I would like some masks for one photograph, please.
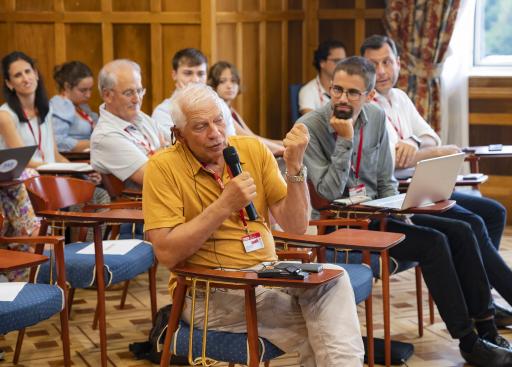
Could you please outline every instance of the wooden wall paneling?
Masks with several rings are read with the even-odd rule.
[[[16,11],[52,11],[53,9],[53,0],[16,0]]]
[[[255,11],[261,11],[265,9],[261,9],[261,5],[260,1],[265,1],[263,0],[243,0],[242,2],[241,0],[242,7],[241,11],[246,11],[250,12]],[[275,1],[273,0],[272,0],[270,1]]]
[[[345,44],[347,50],[347,56],[355,55],[355,20],[351,19],[338,19],[334,20],[328,19],[330,20],[320,20],[319,25],[319,43],[329,39],[335,39],[341,41]],[[313,51],[310,55],[310,61],[313,57]]]
[[[290,118],[288,105],[289,97],[288,85],[289,81],[288,70],[288,57],[289,53],[288,48],[288,42],[289,36],[288,34],[289,22],[283,20],[281,23],[281,63],[280,65],[281,75],[279,79],[281,83],[281,116],[279,125],[281,126],[279,138],[283,138],[289,129],[290,123],[289,125]],[[288,4],[287,0],[281,0],[283,10],[288,10]]]
[[[168,12],[173,12],[177,11],[182,12],[182,11],[191,12],[201,12],[201,0],[162,0],[162,10]]]
[[[243,63],[244,56],[243,51],[244,47],[243,42],[243,31],[242,22],[238,22],[236,25],[236,45],[235,49],[236,53],[236,65],[242,78],[245,74],[244,69],[244,61]],[[239,97],[235,101],[234,106],[241,115],[244,116],[244,99]],[[243,85],[242,88],[242,92],[248,88],[243,79],[242,80]]]
[[[77,0],[71,1],[65,0],[64,3],[64,7],[65,11],[101,11],[101,0]]]
[[[302,0],[288,0],[288,6],[287,4],[288,9],[293,10],[301,10],[302,8]]]
[[[385,31],[382,19],[366,19],[365,24],[365,38],[375,34],[385,35]],[[359,51],[361,44],[360,44],[356,46],[356,54],[359,54]]]
[[[103,65],[110,61],[114,60],[114,48],[113,27],[112,22],[106,19],[112,12],[112,0],[101,0],[102,20],[102,45]]]
[[[310,64],[312,64],[312,56],[303,63],[302,61],[302,57],[304,46],[300,36],[303,23],[302,21],[290,21],[288,24],[288,62],[287,66],[289,84],[296,83],[302,83],[303,70]]]
[[[356,0],[355,3],[356,17],[355,21],[354,50],[354,54],[359,54],[358,50],[365,38],[365,20],[364,16],[365,8],[365,0]]]
[[[260,93],[258,101],[259,101],[259,121],[256,131],[258,135],[267,136],[267,105],[268,101],[267,88],[267,51],[266,47],[267,39],[267,34],[266,21],[259,21],[259,37],[258,41],[259,55],[259,87]],[[266,11],[266,0],[259,0],[259,8],[260,12]],[[244,6],[253,4],[250,1],[248,2],[243,2]]]
[[[158,23],[150,23],[150,33],[151,45],[150,49],[151,57],[151,65],[150,69],[151,79],[148,83],[148,85],[152,91],[151,110],[156,106],[164,99],[164,95],[163,91],[164,83],[162,78],[163,74],[162,49],[162,25]],[[162,11],[162,4],[161,0],[151,0],[150,7],[150,11],[153,13],[158,13]]]
[[[172,66],[171,64],[172,58],[177,51],[184,48],[189,47],[201,48],[201,30],[199,25],[177,24],[167,24],[162,26],[162,58],[163,72],[161,76],[161,82],[163,85],[163,98],[168,98],[174,89],[174,84],[171,77]]]
[[[237,63],[237,40],[238,36],[237,29],[239,23],[232,24],[232,23],[225,24],[217,24],[217,58],[211,61],[212,66],[216,62],[221,60],[230,62],[234,64],[239,68],[239,66]]]
[[[112,0],[112,9],[115,11],[128,11],[132,12],[137,11],[149,11],[150,9],[150,0]]]
[[[302,31],[304,43],[302,59],[303,71],[302,80],[305,82],[311,79],[316,75],[316,71],[311,62],[315,50],[318,46],[320,29],[319,26],[318,14],[319,4],[319,0],[303,0],[305,12],[305,20],[303,24],[303,31]]]
[[[66,61],[66,53],[65,30],[65,24],[61,21],[57,21],[54,23],[55,53],[55,61],[57,65]],[[54,0],[54,9],[56,14],[60,15],[61,19],[64,12],[64,0]]]
[[[380,9],[384,9],[386,6],[386,0],[366,0],[366,4],[365,4],[367,9],[376,8]]]
[[[202,52],[206,55],[209,60],[216,60],[217,58],[216,54],[217,50],[216,41],[216,12],[215,1],[209,0],[201,0],[201,48]]]
[[[508,176],[500,175],[493,175],[489,176],[489,180],[484,184],[480,186],[480,190],[483,196],[489,197],[494,199],[498,201],[506,207],[509,213],[512,208],[512,175],[509,174]],[[508,215],[507,222],[510,226],[512,223],[512,216]],[[492,159],[491,162],[495,162]],[[504,159],[505,161],[508,159]]]
[[[281,22],[266,22],[266,43],[266,60],[265,64],[266,82],[264,95],[266,96],[266,105],[265,132],[264,136],[278,139],[282,137],[282,130],[285,123],[282,117],[282,110],[286,110],[282,98],[284,92],[282,87],[281,78],[285,78],[281,67],[282,63],[282,27]]]
[[[0,42],[0,58],[4,57],[8,52],[12,50],[9,46],[9,42]],[[9,33],[9,29],[12,25],[6,22],[1,22],[0,25],[0,34],[2,35],[6,35],[6,37]]]
[[[239,1],[235,0],[217,0],[216,4],[217,12],[234,12],[238,11]]]
[[[146,113],[150,115],[152,111],[152,95],[150,65],[151,67],[151,54],[150,47],[151,43],[150,34],[150,25],[115,24],[113,28],[114,42],[114,59],[125,58],[130,59],[138,63],[141,67],[142,83],[146,90],[146,94],[143,100],[142,106],[142,110]]]
[[[242,67],[243,73],[242,78],[244,85],[244,92],[237,98],[242,98],[243,108],[243,118],[252,130],[256,133],[258,132],[261,110],[259,107],[259,102],[261,97],[260,90],[260,80],[262,76],[260,74],[261,66],[260,68],[259,29],[259,24],[249,22],[242,24],[243,48],[239,52],[243,55],[242,62]]]
[[[345,0],[341,1],[337,0],[320,0],[319,3],[319,8],[322,9],[330,9],[343,8],[350,9],[355,7],[355,3],[359,0]]]
[[[98,107],[102,102],[97,87],[97,77],[100,70],[103,65],[102,44],[101,24],[86,24],[74,23],[65,25],[65,39],[66,61],[78,60],[88,65],[91,69],[93,73],[95,81],[95,87],[93,88],[90,105],[94,111],[98,111]],[[75,46],[80,45],[80,47]]]
[[[16,37],[14,47],[9,51],[20,50],[36,60],[38,69],[43,79],[49,95],[55,94],[55,88],[52,82],[52,73],[55,62],[55,53],[47,51],[55,49],[54,28],[52,24],[42,23],[15,23],[14,30]]]

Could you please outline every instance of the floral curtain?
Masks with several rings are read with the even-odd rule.
[[[406,91],[415,104],[418,111],[431,125],[438,133],[441,125],[440,96],[440,76],[442,64],[451,38],[457,14],[460,4],[460,0],[387,0],[384,23],[388,36],[392,38],[400,49],[401,71],[397,86]]]

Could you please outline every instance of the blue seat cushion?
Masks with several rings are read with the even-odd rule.
[[[338,265],[345,269],[350,277],[351,285],[354,291],[356,305],[363,301],[367,299],[371,295],[372,289],[373,279],[373,275],[372,271],[368,266],[359,264],[346,264],[338,263]]]
[[[13,301],[0,301],[0,334],[4,334],[8,332],[30,326],[49,318],[63,309],[64,303],[63,291],[57,286],[45,284],[37,284],[27,283]]]
[[[248,365],[248,356],[247,333],[233,333],[209,330],[207,334],[206,349],[206,356],[214,360],[224,362],[228,362]],[[188,356],[189,335],[190,329],[189,325],[183,321],[180,321],[178,329],[174,335],[171,344],[171,353],[180,356]],[[261,361],[267,361],[279,357],[285,353],[274,345],[265,339],[260,337],[259,342]],[[203,330],[195,328],[193,334],[193,346],[192,353],[194,359],[201,357],[202,336]],[[160,342],[163,343],[163,334]]]
[[[334,255],[335,251],[332,249],[326,249],[326,258],[327,262],[334,263],[341,266],[344,264],[362,264],[363,260],[361,251],[354,250],[345,251],[337,250],[336,261],[334,261]],[[399,261],[391,257],[389,267],[390,274],[395,274],[412,268],[418,265],[418,263],[413,261]],[[371,253],[371,266],[374,278],[380,278],[380,255],[377,253]]]
[[[147,271],[154,264],[154,255],[152,245],[147,242],[141,240],[140,243],[124,255],[104,255],[104,269],[105,285],[107,286],[131,279],[138,275]],[[64,251],[66,268],[66,279],[71,288],[87,288],[95,285],[95,255],[80,254],[76,253],[92,243],[90,242],[78,242],[65,245]],[[49,283],[49,261],[39,266],[36,279],[36,283]],[[45,255],[50,256],[49,251],[45,251]],[[53,278],[56,277],[55,271],[53,271]]]

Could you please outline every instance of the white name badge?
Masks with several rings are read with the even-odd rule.
[[[258,250],[265,247],[261,236],[259,232],[256,232],[242,237],[242,241],[246,252],[250,252]]]

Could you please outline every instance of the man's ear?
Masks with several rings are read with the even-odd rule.
[[[174,136],[177,141],[184,142],[184,139],[182,135],[181,134],[180,130],[176,127],[175,126],[171,128],[171,132]]]
[[[103,89],[101,93],[102,100],[107,104],[110,104],[112,100],[113,91],[108,89]]]
[[[172,78],[175,83],[177,79],[177,73],[173,68],[171,75]]]
[[[398,55],[396,58],[396,62],[399,69],[400,69],[401,65],[400,58]]]
[[[370,102],[374,99],[376,92],[376,91],[377,90],[373,89],[369,92],[368,93],[366,99],[366,103]]]

